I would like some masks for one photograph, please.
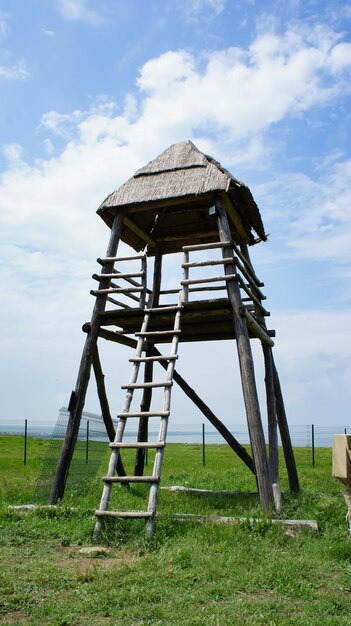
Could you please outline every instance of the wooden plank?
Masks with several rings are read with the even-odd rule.
[[[258,496],[258,492],[246,492],[235,490],[220,490],[204,489],[196,488],[181,486],[163,486],[159,489],[168,491],[173,492],[185,493],[190,495],[209,496],[231,496],[235,497],[240,496]]]
[[[280,519],[265,519],[241,517],[239,518],[219,516],[210,516],[191,514],[185,514],[180,513],[176,514],[166,515],[172,519],[182,521],[186,521],[203,523],[238,524],[249,523],[251,527],[261,523],[272,524],[279,524],[295,529],[301,529],[305,528],[314,532],[319,532],[318,522],[315,520]]]

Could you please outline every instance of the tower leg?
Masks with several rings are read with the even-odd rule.
[[[262,344],[262,348],[264,357],[265,369],[265,382],[267,407],[268,429],[269,453],[269,464],[275,507],[278,512],[280,512],[282,508],[282,501],[279,480],[279,468],[278,445],[277,419],[276,412],[276,404],[273,380],[273,366],[272,351],[270,347]]]
[[[77,439],[90,376],[92,362],[98,338],[99,324],[99,314],[105,310],[107,295],[102,295],[97,297],[93,311],[91,321],[90,331],[86,338],[77,379],[75,391],[72,393],[69,408],[70,413],[65,437],[58,462],[49,500],[49,504],[56,504],[58,500],[63,498],[69,469]],[[110,239],[106,254],[106,257],[116,257],[117,250],[123,224],[124,212],[121,211],[116,214],[111,231]],[[111,273],[113,268],[113,262],[104,265],[101,273]],[[110,281],[111,280],[107,279],[100,282],[100,289],[105,289],[109,287]]]
[[[274,389],[275,393],[277,418],[287,470],[290,490],[297,493],[300,490],[299,481],[295,459],[290,436],[281,387],[277,370],[272,355],[273,375]]]
[[[256,386],[253,360],[247,326],[245,321],[240,314],[242,303],[239,285],[235,280],[227,281],[228,296],[232,306],[233,314],[233,321],[238,353],[241,375],[242,386],[250,436],[256,471],[261,504],[264,511],[268,511],[272,505],[273,495],[263,430]],[[216,200],[216,205],[218,217],[219,240],[223,242],[231,240],[231,233],[225,208],[220,200]],[[236,268],[233,260],[233,264],[225,264],[225,274],[236,274]],[[232,249],[223,247],[223,258],[232,258]]]

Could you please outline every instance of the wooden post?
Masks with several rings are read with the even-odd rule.
[[[26,465],[27,459],[27,448],[28,430],[28,420],[29,419],[25,418],[24,438],[24,465]]]
[[[284,455],[288,474],[289,484],[291,491],[298,492],[299,490],[299,482],[295,459],[291,441],[282,393],[278,373],[274,361],[273,352],[270,348],[270,357],[272,370],[273,384],[275,399],[275,410],[281,438]],[[246,244],[241,244],[241,251],[250,267],[253,269],[248,249]],[[255,306],[256,315],[260,320],[263,327],[266,328],[264,316],[260,316],[260,310],[259,312]]]
[[[276,402],[276,410],[278,423],[287,470],[290,490],[297,493],[300,490],[299,481],[295,459],[291,441],[282,393],[278,373],[272,355],[273,377],[274,387]]]
[[[162,255],[160,246],[158,246],[155,252],[153,282],[153,288],[148,303],[148,308],[157,307],[159,302],[159,298],[161,285],[162,267]],[[136,453],[134,473],[136,476],[143,475],[145,463],[146,448],[137,448]],[[141,417],[139,421],[137,440],[139,442],[148,442],[148,431],[149,417]],[[144,388],[140,407],[140,411],[146,412],[150,409],[152,397],[152,388]],[[144,382],[152,382],[153,378],[153,362],[146,362],[144,366]],[[146,351],[145,356],[151,356],[154,346],[149,344]]]
[[[75,391],[72,393],[68,409],[70,413],[65,437],[58,462],[49,500],[49,504],[56,504],[58,500],[63,498],[69,469],[77,439],[89,381],[92,361],[96,346],[98,337],[99,325],[99,314],[105,310],[107,294],[97,296],[92,315],[90,331],[86,338],[77,379]],[[115,216],[111,231],[110,239],[106,254],[106,257],[115,257],[116,255],[122,229],[125,211],[118,211]],[[102,273],[111,273],[113,268],[113,262],[105,264],[102,269]],[[102,290],[109,288],[110,279],[101,280],[99,289]]]
[[[235,280],[229,280],[227,284],[228,297],[232,307],[234,328],[241,374],[241,378],[251,443],[256,470],[261,504],[263,510],[268,512],[272,503],[273,495],[266,449],[255,380],[254,367],[248,331],[245,319],[240,315],[240,308],[243,306],[239,286]],[[231,233],[225,208],[222,202],[217,198],[216,205],[218,220],[220,242],[231,241]],[[224,265],[225,274],[236,274],[236,269],[234,261]],[[233,258],[233,251],[229,248],[223,248],[223,258]]]
[[[276,403],[274,389],[273,376],[272,353],[271,348],[262,344],[262,348],[264,357],[265,371],[265,382],[268,425],[269,457],[269,463],[275,506],[277,512],[280,512],[282,508],[282,501],[279,480],[279,468],[278,445],[277,419],[276,412]]]

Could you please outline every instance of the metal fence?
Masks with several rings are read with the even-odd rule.
[[[79,487],[80,491],[89,485],[96,476],[102,461],[106,456],[109,442],[102,416],[87,412],[83,412],[80,428],[67,482],[67,488],[72,490]],[[23,461],[25,465],[30,457],[30,449],[28,445],[28,437],[43,437],[49,440],[41,470],[38,476],[33,496],[35,502],[47,502],[50,494],[50,490],[67,425],[69,414],[66,407],[61,407],[58,419],[52,433],[48,428],[35,426],[31,426],[27,419],[20,425],[0,425],[0,433],[15,434],[23,435]],[[351,425],[330,426],[308,425],[290,425],[289,429],[293,447],[311,448],[311,466],[315,465],[315,449],[321,447],[332,447],[333,435],[351,432]],[[191,429],[180,428],[168,431],[167,439],[168,443],[197,443],[203,445],[203,463],[205,458],[205,445],[225,443],[219,433],[209,425],[201,424]],[[247,424],[234,425],[226,425],[241,444],[249,444]],[[125,440],[135,440],[136,431],[126,429],[125,434]],[[159,433],[151,429],[149,433],[149,440],[156,440]]]

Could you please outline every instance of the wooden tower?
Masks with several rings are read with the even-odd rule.
[[[66,480],[76,441],[92,367],[94,371],[103,418],[110,441],[111,458],[97,515],[96,533],[104,516],[145,518],[150,534],[154,530],[158,495],[171,403],[171,389],[174,380],[196,404],[256,476],[261,506],[266,512],[274,505],[279,509],[281,505],[278,468],[278,425],[282,442],[291,490],[298,491],[299,484],[279,380],[272,353],[274,331],[268,331],[264,319],[269,314],[261,303],[265,298],[249,257],[248,246],[267,240],[258,208],[248,188],[238,181],[215,160],[199,151],[189,140],[172,146],[140,170],[102,203],[97,212],[111,230],[106,256],[97,260],[102,269],[92,277],[100,284],[91,293],[96,299],[91,319],[83,328],[87,334],[76,385],[69,402],[69,422],[53,482],[50,503],[55,503],[63,497]],[[175,370],[179,342],[221,340],[236,340],[252,457]],[[130,382],[122,386],[127,392],[115,431],[111,416],[97,344],[100,338],[133,347]],[[149,501],[145,511],[109,511],[108,507],[112,486],[116,483],[144,482],[150,484]],[[264,435],[256,386],[250,340],[255,338],[261,342],[264,358],[268,429],[268,453]],[[162,256],[179,252],[179,278],[175,289],[165,290],[162,285]],[[136,452],[134,476],[126,476],[123,464],[123,448],[133,448]],[[125,442],[123,437],[128,419],[138,419],[138,434],[134,443]],[[152,476],[144,476],[145,453],[150,447],[156,451]],[[156,441],[148,441],[148,425],[150,417],[160,420],[159,435]],[[120,239],[137,253],[123,258],[116,256]],[[154,380],[154,370],[157,363],[167,370],[161,381]],[[153,407],[154,388],[163,390],[161,406]],[[134,393],[137,388],[142,395],[139,407],[132,406]],[[147,266],[153,264],[153,282],[147,286]],[[198,276],[198,270],[212,274]],[[171,302],[160,303],[166,295]],[[140,262],[140,269],[135,270],[135,261]],[[127,270],[133,262],[133,271]]]

